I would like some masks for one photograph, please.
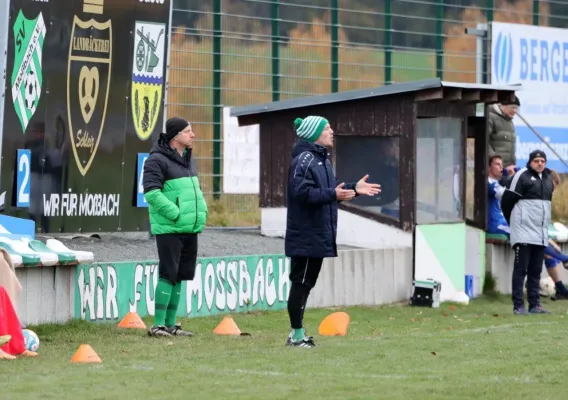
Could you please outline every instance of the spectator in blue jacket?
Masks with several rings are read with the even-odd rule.
[[[493,155],[489,161],[488,194],[488,218],[487,233],[506,235],[508,239],[510,235],[510,228],[503,214],[500,204],[501,197],[505,189],[502,185],[502,176],[504,173],[503,163],[500,155]],[[555,283],[557,299],[568,300],[568,290],[565,286],[560,278],[559,268],[568,266],[568,256],[562,253],[559,246],[550,238],[548,244],[545,250],[544,262],[548,274]]]
[[[503,193],[505,189],[502,185],[503,167],[502,157],[498,155],[494,155],[489,159],[488,194],[488,219],[487,232],[493,234],[503,234],[509,236],[510,232],[510,229],[501,209],[500,202]]]
[[[318,278],[324,258],[337,256],[337,247],[336,242],[337,230],[338,202],[350,200],[359,194],[373,196],[380,193],[380,185],[367,182],[368,174],[356,183],[338,183],[332,165],[328,157],[328,148],[333,146],[333,132],[327,120],[320,116],[309,116],[304,119],[298,118],[294,122],[298,140],[292,151],[292,159],[288,174],[287,197],[287,223],[285,239],[285,255],[291,259],[291,269],[290,276],[291,286],[288,302],[288,311],[292,330],[286,344],[291,346],[307,348],[316,347],[312,337],[306,336],[303,327],[303,316],[308,297]]]

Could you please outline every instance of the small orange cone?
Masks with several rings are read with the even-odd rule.
[[[147,327],[146,326],[140,317],[136,312],[128,312],[118,325],[118,327],[123,328],[144,329]]]
[[[86,344],[81,344],[71,359],[71,363],[101,363],[102,361],[90,345]]]
[[[241,335],[241,332],[237,325],[231,317],[224,317],[222,321],[219,324],[214,330],[213,333],[214,333],[218,335]]]
[[[323,319],[319,326],[319,331],[320,335],[325,336],[345,336],[347,332],[348,326],[350,322],[350,316],[344,312],[336,312],[329,315]]]

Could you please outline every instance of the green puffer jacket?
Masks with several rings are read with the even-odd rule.
[[[144,165],[143,180],[144,195],[148,204],[151,229],[153,235],[168,234],[201,233],[206,223],[208,212],[207,205],[203,195],[197,175],[197,170],[194,162],[191,157],[191,149],[187,150],[183,156],[169,146],[161,137],[154,145]]]
[[[516,165],[516,155],[515,157],[516,139],[515,128],[511,118],[503,114],[498,105],[496,104],[492,107],[490,107],[489,116],[489,143],[488,156],[489,158],[496,154],[502,157],[504,167],[511,165]]]

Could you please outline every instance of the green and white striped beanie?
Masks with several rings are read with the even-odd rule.
[[[314,142],[318,139],[328,123],[328,120],[320,116],[309,116],[304,119],[298,117],[294,122],[296,132],[298,137],[303,139],[309,142]]]

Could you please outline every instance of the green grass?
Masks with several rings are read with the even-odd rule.
[[[286,312],[274,312],[234,315],[235,320],[243,332],[251,333],[251,337],[218,337],[211,333],[221,317],[201,318],[183,322],[198,334],[195,338],[155,339],[138,330],[119,330],[113,325],[96,325],[77,320],[64,326],[42,326],[34,328],[42,340],[39,358],[0,362],[2,381],[2,398],[115,399],[169,398],[294,399],[412,399],[500,398],[530,399],[536,398],[563,399],[565,350],[568,346],[566,302],[543,302],[554,314],[539,316],[512,316],[509,297],[474,300],[469,306],[451,306],[445,303],[440,309],[418,308],[400,305],[371,308],[347,308],[351,321],[347,337],[316,337],[317,349],[288,348],[283,345],[288,329]],[[99,365],[70,364],[70,358],[81,343],[89,343],[104,361]],[[309,310],[306,314],[306,326],[313,335],[320,320],[332,310]]]

